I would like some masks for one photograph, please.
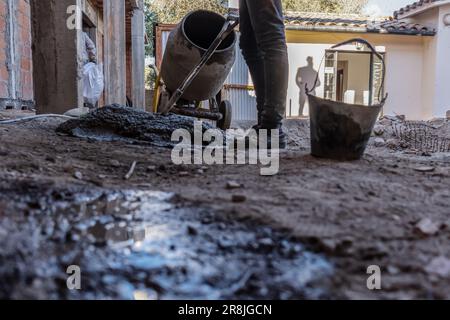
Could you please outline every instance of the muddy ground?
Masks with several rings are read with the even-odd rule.
[[[271,177],[261,176],[259,166],[239,165],[224,166],[178,165],[171,164],[171,149],[123,141],[103,142],[57,134],[54,130],[65,120],[57,119],[42,119],[24,123],[0,126],[0,298],[76,299],[126,299],[138,298],[159,299],[185,298],[297,299],[450,299],[450,153],[425,151],[394,138],[391,120],[382,121],[363,159],[351,162],[339,162],[310,157],[308,123],[303,120],[290,120],[286,122],[290,140],[289,150],[281,152],[280,174]],[[79,265],[82,273],[82,291],[68,291],[66,268],[71,265]],[[367,289],[367,268],[372,265],[380,266],[382,274],[382,289],[373,291]],[[449,122],[438,121],[433,124],[441,136],[449,137]],[[134,162],[138,163],[130,179],[124,179]],[[1,118],[17,116],[3,111]]]

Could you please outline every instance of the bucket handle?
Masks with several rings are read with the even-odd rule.
[[[357,42],[363,44],[365,44],[372,52],[374,54],[381,60],[384,60],[383,56],[377,52],[373,45],[366,40],[361,38],[354,38],[337,44],[331,47],[333,49],[335,49],[339,47]]]
[[[373,45],[366,40],[361,38],[354,38],[337,44],[331,47],[331,49],[335,49],[342,46],[357,42],[366,45],[370,49],[373,54],[379,58],[382,62],[383,68],[381,85],[378,94],[378,99],[383,106],[388,97],[388,94],[385,95],[385,97],[381,98],[382,91],[385,83],[386,71],[385,61],[384,56],[377,52]],[[316,89],[319,79],[320,74],[318,71],[316,78],[313,88],[310,90],[308,89],[307,84],[305,86],[306,92],[309,96],[309,94]],[[324,56],[319,67],[319,71],[323,64],[325,57]]]

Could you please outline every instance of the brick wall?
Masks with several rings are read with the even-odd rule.
[[[18,4],[16,13],[16,17],[18,24],[18,33],[19,41],[16,49],[18,54],[17,63],[20,63],[20,87],[19,85],[20,98],[24,100],[33,100],[33,88],[32,65],[31,35],[31,13],[29,0],[18,0]]]
[[[9,79],[9,73],[7,67],[7,38],[6,40],[7,34],[7,13],[8,15],[7,0],[0,0],[0,98],[5,98],[9,97],[8,83]]]
[[[31,13],[29,0],[13,0],[13,11],[9,12],[8,0],[0,0],[0,98],[7,99],[17,99],[19,107],[22,103],[20,101],[26,101],[33,100],[32,56],[31,43]],[[10,22],[10,16],[13,17],[11,29]],[[14,37],[12,43],[10,37]]]

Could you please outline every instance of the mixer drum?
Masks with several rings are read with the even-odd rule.
[[[177,26],[171,33],[168,39],[161,68],[161,76],[168,90],[172,93],[180,87],[183,81],[196,66],[222,29],[226,22],[225,18],[218,14],[210,11],[202,10],[198,10],[187,15]],[[221,44],[212,57],[187,89],[181,99],[192,101],[203,101],[215,97],[220,91],[234,64],[236,56],[235,46],[237,37],[235,32],[232,32]]]

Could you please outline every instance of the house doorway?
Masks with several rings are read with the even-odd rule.
[[[324,97],[328,99],[351,104],[366,105],[372,105],[380,102],[379,91],[383,97],[384,89],[382,85],[383,65],[381,60],[372,53],[365,51],[345,51],[327,50],[325,56],[325,74]]]

